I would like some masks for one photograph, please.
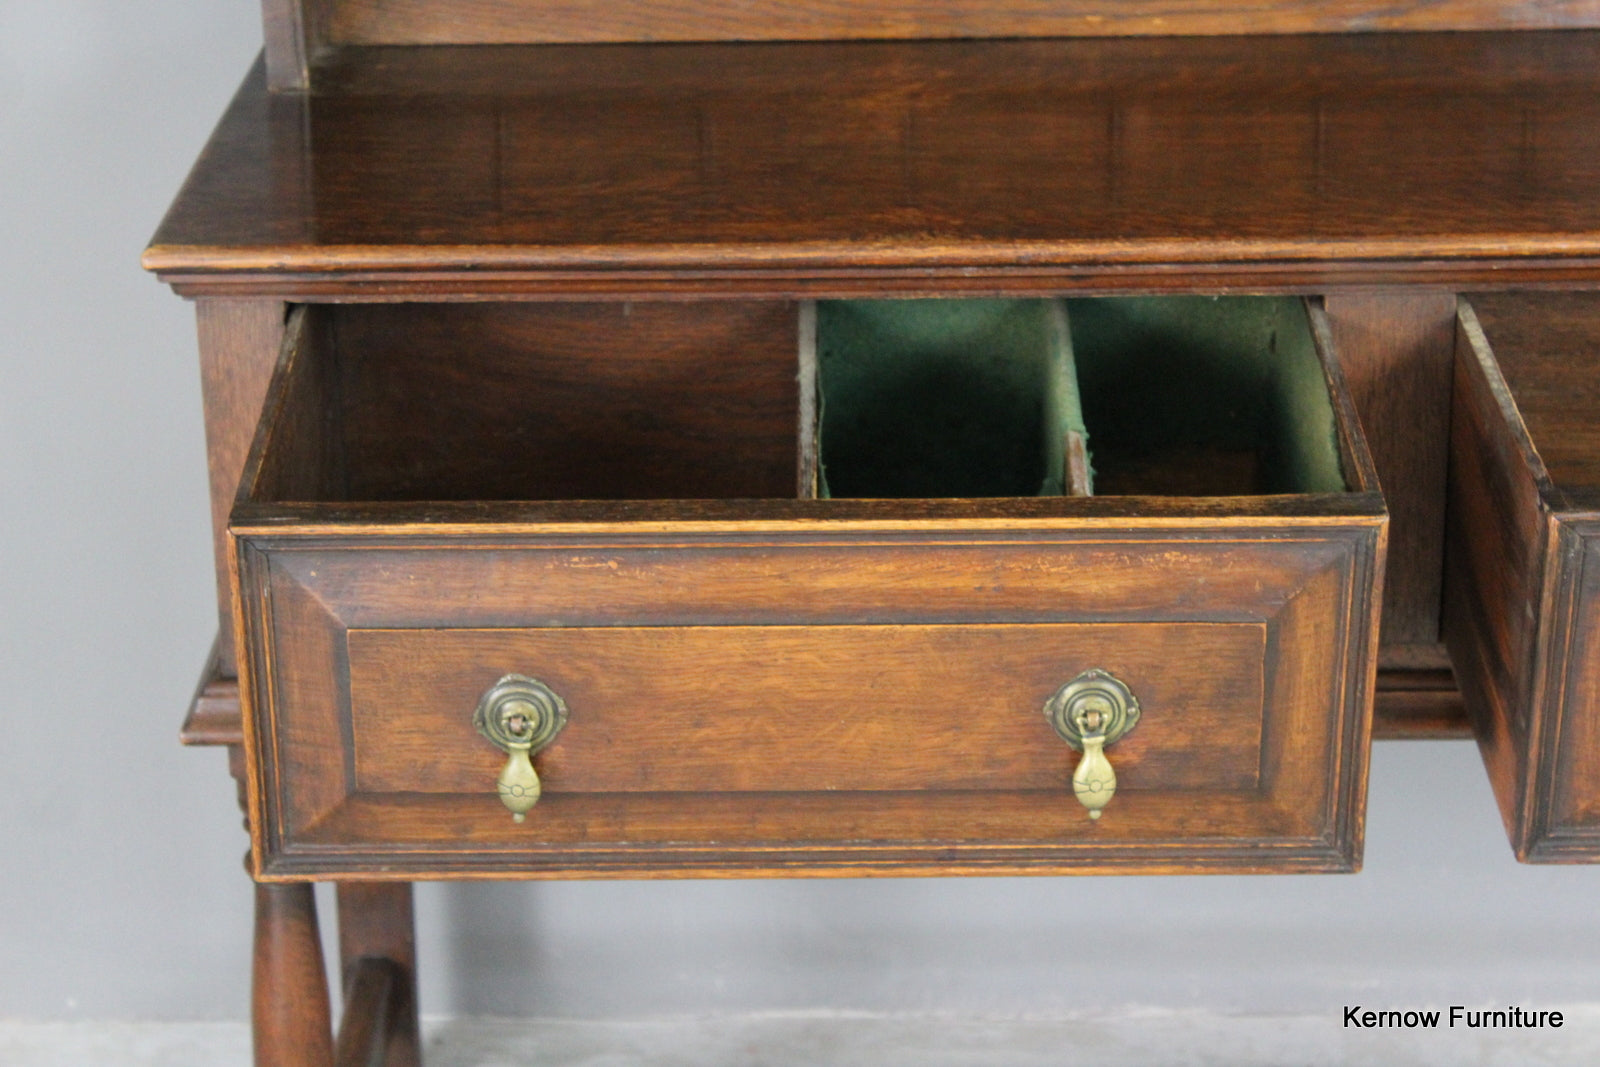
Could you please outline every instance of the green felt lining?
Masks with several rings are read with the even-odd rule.
[[[1347,488],[1339,453],[1334,412],[1303,301],[1294,297],[1136,297],[1068,300],[1078,376],[1098,466],[1161,453],[1215,450],[1254,451],[1260,470],[1255,493],[1343,492]]]
[[[1059,300],[869,300],[818,302],[816,331],[819,404],[819,495],[846,497],[995,497],[1063,494],[1066,488],[1064,444],[1069,431],[1085,431],[1071,364],[1071,341]]]
[[[1252,455],[1250,483],[1215,491],[1277,493],[1344,492],[1333,410],[1303,304],[1297,297],[1153,297],[1079,299],[822,301],[817,304],[816,331],[819,420],[819,495],[845,497],[965,497],[1057,495],[1065,491],[1064,444],[1070,433],[1087,434],[1095,467],[1135,466],[1153,456],[1167,463],[1205,463],[1205,455],[1228,452]]]

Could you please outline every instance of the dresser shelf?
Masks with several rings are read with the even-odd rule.
[[[1600,32],[756,44],[346,48],[326,57],[312,93],[269,93],[260,66],[249,76],[145,255],[145,265],[188,295],[266,294],[290,299],[555,296],[912,295],[1081,291],[1303,291],[1394,285],[1456,288],[1597,284],[1600,264]]]

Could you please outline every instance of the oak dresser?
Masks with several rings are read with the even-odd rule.
[[[563,3],[552,0],[263,0],[266,44],[143,258],[198,311],[222,631],[183,731],[187,743],[227,745],[249,824],[257,906],[253,1018],[258,1065],[418,1063],[411,884],[422,879],[1355,871],[1359,867],[1371,738],[1476,736],[1519,859],[1588,862],[1600,848],[1600,200],[1600,5],[1590,3],[1148,0]],[[310,886],[337,881],[345,1018],[333,1026]]]

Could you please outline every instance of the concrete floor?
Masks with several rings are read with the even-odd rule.
[[[1380,1063],[1390,1067],[1551,1067],[1600,1062],[1600,1006],[1565,1008],[1566,1024],[1559,1030],[1351,1030],[1339,1016],[1257,1016],[1152,1010],[1064,1019],[984,1019],[808,1013],[615,1021],[475,1019],[428,1020],[425,1029],[427,1067],[947,1067],[1058,1067],[1079,1063],[1105,1067],[1328,1067]],[[242,1023],[0,1023],[0,1065],[27,1067],[249,1067],[249,1033]]]

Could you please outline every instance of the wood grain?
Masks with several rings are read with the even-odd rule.
[[[331,39],[338,44],[455,44],[669,40],[992,37],[1342,32],[1384,30],[1466,30],[1600,26],[1600,12],[1590,0],[1463,0],[1383,2],[1376,0],[1279,0],[1251,3],[1235,0],[1014,0],[1002,5],[972,0],[754,0],[733,4],[720,0],[627,0],[599,5],[580,0],[332,0]]]
[[[1346,869],[1359,861],[1384,515],[1375,477],[1319,312],[1312,317],[1350,492],[1295,496],[949,501],[273,501],[298,486],[331,486],[325,471],[374,450],[372,429],[352,434],[351,400],[371,388],[316,361],[317,345],[349,342],[346,309],[307,309],[280,365],[231,529],[250,646],[245,725],[252,759],[256,875],[269,879],[317,873],[477,877],[498,874],[761,872],[794,864],[848,870],[1147,869]],[[1074,649],[1130,675],[1156,705],[1184,709],[1166,728],[1124,742],[1128,789],[1122,817],[1091,835],[1038,798],[1060,796],[1071,762],[1038,714],[1045,698],[1078,670]],[[513,832],[489,786],[500,759],[465,727],[478,692],[529,659],[590,716],[541,758],[552,784],[535,837]],[[456,364],[446,324],[460,321],[466,381],[438,377],[451,389],[472,388],[485,373],[473,351],[518,349],[486,338],[527,337],[586,309],[382,305],[353,310],[378,324],[339,357],[412,364],[409,322],[437,364]],[[782,305],[784,413],[770,422],[783,449],[773,477],[792,492],[796,402],[793,306]],[[714,304],[710,322],[767,322],[768,308]],[[603,376],[616,355],[591,343],[573,351]],[[708,408],[709,438],[724,419],[740,441],[740,408]],[[691,322],[706,306],[682,304],[664,321]],[[300,395],[331,421],[310,421],[289,399]],[[323,432],[344,438],[344,451],[329,461]],[[602,309],[650,322],[651,307]],[[337,495],[357,495],[354,473]]]
[[[1600,33],[1306,37],[379,49],[331,58],[325,93],[269,95],[262,73],[248,80],[144,259],[183,291],[330,296],[591,294],[899,295],[1087,290],[1308,291],[1371,284],[1600,284],[1600,42]]]
[[[1560,533],[1551,567],[1560,577],[1549,586],[1551,605],[1545,619],[1548,663],[1536,691],[1547,708],[1530,762],[1536,775],[1531,806],[1533,830],[1526,844],[1527,859],[1537,862],[1593,862],[1600,853],[1600,674],[1594,667],[1600,660],[1600,626],[1595,625],[1600,599],[1600,516],[1591,511],[1583,515],[1565,514],[1557,521]]]
[[[1152,501],[1124,500],[1113,533],[1081,519],[1056,528],[1017,516],[983,530],[968,519],[923,518],[926,503],[894,503],[895,520],[836,525],[811,519],[684,523],[709,505],[661,504],[662,522],[614,524],[610,536],[548,528],[529,539],[492,521],[466,525],[371,525],[370,509],[354,509],[368,534],[329,543],[330,525],[297,548],[298,531],[278,520],[256,535],[237,527],[246,612],[261,639],[251,675],[259,713],[252,722],[264,803],[258,874],[269,879],[313,871],[442,876],[824,872],[1345,869],[1358,862],[1381,514],[1370,494],[1347,494],[1356,509],[1309,497],[1306,526],[1281,516],[1266,526],[1278,500],[1187,501],[1190,515],[1129,522]],[[1269,621],[1272,688],[1259,754],[1262,783],[1257,789],[1185,790],[1177,780],[1144,793],[1130,789],[1117,829],[1089,838],[1049,790],[973,789],[552,793],[536,845],[514,831],[488,791],[441,794],[364,792],[339,680],[365,640],[350,627],[814,625],[1150,620]],[[872,671],[845,676],[873,704]],[[885,515],[881,501],[840,511]],[[1092,510],[1100,502],[1078,499],[1057,505]],[[830,502],[787,501],[785,507],[817,507]],[[988,508],[1003,515],[1017,505],[999,501]]]
[[[907,794],[698,794],[666,799],[646,793],[620,801],[603,795],[569,795],[550,805],[549,818],[557,826],[583,829],[540,840],[526,829],[517,834],[496,797],[357,797],[269,865],[266,879],[293,877],[293,871],[357,871],[371,879],[782,877],[1255,873],[1345,872],[1359,867],[1359,849],[1334,838],[1346,828],[1304,819],[1261,794],[1215,794],[1201,804],[1191,795],[1149,793],[1095,823],[1064,793],[917,793]],[[827,826],[838,836],[820,837]]]
[[[1452,416],[1443,631],[1507,829],[1515,844],[1525,839],[1531,696],[1550,528],[1541,495],[1542,470],[1479,323],[1469,307],[1462,314],[1457,343]]]
[[[226,538],[227,523],[269,383],[278,360],[283,335],[285,311],[283,303],[269,299],[241,300],[199,300],[196,306],[207,450],[219,625],[219,674],[226,676],[234,674],[234,646]]]
[[[358,960],[350,970],[345,987],[344,1009],[335,1044],[335,1067],[387,1067],[386,1049],[397,984],[396,968],[389,960],[373,957]]]
[[[1543,470],[1554,491],[1551,502],[1569,510],[1581,505],[1579,498],[1600,489],[1600,370],[1600,299],[1591,293],[1517,293],[1513,294],[1474,294],[1470,299]]]
[[[1438,631],[1442,576],[1444,510],[1456,304],[1453,293],[1426,290],[1335,293],[1324,302],[1354,403],[1359,413],[1391,516],[1389,564],[1385,578],[1381,664],[1402,667],[1444,666]]]
[[[292,500],[337,498],[342,496],[351,476],[340,409],[341,393],[338,362],[326,355],[332,346],[328,321],[305,307],[295,307],[285,325],[278,364],[262,406],[262,414],[242,476],[240,498],[251,499]]]
[[[325,6],[324,0],[262,0],[264,57],[268,87],[273,91],[306,90],[310,84],[311,58],[320,50],[322,43],[316,18]]]
[[[339,424],[349,476],[333,496],[275,498],[380,500],[661,499],[788,497],[794,494],[797,308],[790,302],[420,304],[312,308],[326,323],[332,347],[315,355],[337,363]]]
[[[1381,493],[1361,492],[1229,497],[1165,497],[1159,496],[861,500],[839,499],[822,501],[797,499],[592,501],[415,501],[322,503],[239,501],[233,510],[230,532],[268,537],[290,525],[300,533],[471,536],[492,532],[499,539],[550,537],[566,543],[586,543],[583,539],[637,533],[694,535],[788,533],[805,524],[838,532],[912,532],[917,523],[956,521],[1003,539],[1032,530],[1067,531],[1132,520],[1139,528],[1195,527],[1195,520],[1224,519],[1237,529],[1274,529],[1288,518],[1306,526],[1339,527],[1352,518],[1365,519],[1382,510]]]
[[[347,1006],[339,1034],[340,1049],[364,1050],[383,1067],[422,1067],[416,984],[416,953],[412,887],[407,883],[340,882],[337,891],[341,969],[344,979]],[[365,1040],[347,1029],[357,1020],[367,1020]]]
[[[1600,639],[1594,622],[1600,597],[1600,514],[1595,449],[1600,444],[1593,404],[1600,379],[1600,299],[1581,294],[1507,294],[1474,297],[1464,310],[1452,458],[1452,499],[1447,581],[1447,630],[1466,700],[1514,848],[1521,859],[1545,862],[1587,862],[1600,855],[1600,736],[1594,724],[1600,716]]]
[[[1452,672],[1449,668],[1418,669],[1379,668],[1375,686],[1373,740],[1424,740],[1469,739],[1474,735]]]
[[[299,827],[315,823],[339,807],[348,791],[351,766],[348,744],[333,744],[318,722],[339,699],[328,683],[345,672],[344,627],[336,614],[303,584],[270,576],[270,606],[253,597],[246,609],[256,618],[246,629],[254,636],[248,668],[241,674],[241,690],[249,700],[245,707],[246,750],[252,761],[250,779],[257,796],[282,793],[287,803],[254,807],[251,818],[253,875],[261,875],[260,857]],[[273,670],[272,661],[284,647],[295,647],[299,653],[288,671]],[[251,572],[261,570],[264,562],[247,555],[241,561],[241,588],[250,588]],[[271,686],[273,698],[268,700],[259,687],[262,682]]]
[[[200,746],[217,745],[236,746],[243,744],[243,731],[237,678],[230,664],[225,674],[223,668],[221,634],[205,663],[179,735],[182,744]]]
[[[1143,529],[1136,518],[1122,517],[1115,529],[1026,527],[1001,536],[965,530],[959,523],[925,523],[886,533],[830,531],[798,522],[786,530],[689,536],[669,531],[608,536],[501,539],[490,523],[475,535],[436,537],[425,531],[337,537],[284,527],[270,536],[240,535],[249,551],[269,554],[273,595],[293,606],[295,629],[285,622],[285,639],[347,627],[364,628],[661,625],[839,625],[886,621],[905,623],[1042,623],[1128,619],[1157,622],[1190,618],[1198,603],[1214,621],[1253,621],[1296,588],[1306,570],[1329,566],[1345,551],[1344,538],[1380,527],[1381,518],[1370,516],[1302,527],[1291,519],[1246,530],[1208,527],[1205,521]],[[471,598],[458,596],[464,582],[473,582]]]
[[[348,633],[355,788],[363,792],[476,793],[493,782],[505,758],[475,733],[469,718],[480,694],[507,672],[535,676],[563,696],[574,718],[537,762],[546,792],[763,792],[1018,789],[1060,789],[1078,760],[1041,713],[1053,693],[1086,669],[1106,669],[1132,688],[1146,711],[1140,727],[1114,747],[1117,770],[1129,790],[1151,781],[1173,789],[1248,791],[1258,784],[1264,697],[1265,626],[1254,624],[1185,624],[616,628],[531,630],[356,630]]]
[[[1044,845],[1073,825],[1053,807],[1038,808],[1030,792],[1018,795],[1003,762],[993,776],[952,790],[948,771],[931,778],[925,740],[872,770],[875,726],[838,735],[850,753],[784,756],[857,771],[826,771],[812,792],[645,792],[551,793],[551,818],[537,824],[552,850],[530,850],[488,789],[440,793],[442,822],[417,821],[430,809],[426,770],[410,774],[401,792],[369,792],[362,784],[361,745],[385,743],[369,735],[367,719],[346,725],[340,650],[350,648],[350,677],[370,686],[375,676],[362,626],[441,628],[606,625],[595,639],[637,650],[649,663],[665,654],[680,677],[644,683],[669,719],[696,704],[686,691],[701,693],[706,724],[681,751],[651,757],[653,780],[618,740],[577,759],[597,788],[691,786],[699,744],[717,744],[718,729],[740,734],[736,686],[716,693],[695,666],[705,658],[656,635],[629,635],[621,626],[789,625],[800,630],[801,647],[848,650],[845,638],[860,623],[970,626],[992,619],[1022,622],[1170,619],[1268,621],[1274,635],[1253,668],[1274,677],[1260,748],[1262,786],[1185,788],[1203,768],[1184,769],[1141,789],[1131,777],[1122,829],[1079,842],[1094,861],[1067,847],[1045,866],[1188,863],[1156,858],[1148,850],[1188,825],[1204,811],[1214,833],[1239,819],[1235,835],[1262,841],[1308,835],[1329,842],[1339,865],[1354,862],[1368,721],[1370,649],[1377,519],[1364,529],[1276,534],[1262,540],[1185,543],[1196,531],[1169,531],[1142,544],[1124,528],[1111,538],[1086,529],[1083,540],[1023,535],[1011,544],[940,545],[960,535],[957,527],[872,546],[858,535],[832,548],[811,538],[685,545],[680,537],[634,546],[447,547],[397,553],[375,546],[292,551],[286,529],[275,540],[250,539],[272,570],[270,598],[251,590],[246,602],[271,606],[272,620],[255,631],[271,637],[270,684],[276,700],[266,752],[269,816],[261,874],[270,879],[293,871],[407,869],[419,874],[556,870],[573,873],[620,864],[646,871],[701,869],[699,842],[717,842],[715,866],[749,871],[777,853],[807,864],[839,834],[885,835],[854,861],[887,870],[946,848],[971,851],[948,862],[981,866],[988,841]],[[943,654],[922,649],[912,661],[850,670],[822,690],[879,710],[902,706],[876,682],[908,676],[918,662],[961,695]],[[711,767],[709,785],[726,790],[744,773],[749,787],[788,772],[756,764]],[[888,788],[924,778],[923,813],[912,818],[893,800],[905,789],[866,789],[880,769]],[[487,637],[515,649],[553,641],[558,648],[584,637],[559,628],[542,637]],[[473,685],[451,683],[468,699],[485,676],[516,667],[467,657]],[[1142,637],[1137,647],[1106,648],[1122,661],[1177,655]],[[452,725],[434,753],[471,746],[467,731]],[[487,782],[500,762],[491,749],[469,756]],[[1206,721],[1217,738],[1230,737],[1232,710]],[[731,656],[773,654],[778,635],[764,635],[750,652]],[[706,806],[717,795],[742,797],[732,811]],[[1232,845],[1211,843],[1229,856],[1214,860],[1225,867],[1240,860]],[[1025,676],[1043,678],[1045,645],[1026,655],[1043,657]],[[757,746],[764,730],[752,723],[741,740]],[[593,684],[574,674],[564,682],[583,693]],[[442,657],[461,647],[437,632]],[[810,796],[833,816],[793,803]],[[1179,684],[1193,672],[1182,672],[1152,686]],[[361,715],[381,715],[362,693]],[[1153,753],[1140,759],[1153,775],[1160,762]],[[1201,719],[1178,731],[1198,739]],[[421,730],[430,728],[435,710],[424,708]],[[582,656],[555,670],[583,670]],[[1015,753],[992,753],[982,758],[1016,760]],[[726,648],[727,633],[707,647]],[[436,787],[462,790],[453,778]],[[575,753],[588,742],[577,730]],[[1202,694],[1190,714],[1208,706]]]
[[[1474,735],[1451,670],[1380,668],[1375,682],[1373,735],[1374,741],[1468,739]],[[242,745],[243,735],[237,680],[205,676],[180,735],[184,745]]]
[[[255,888],[255,941],[252,988],[254,1055],[255,1067],[333,1067],[333,1039],[326,972],[324,968],[312,885],[304,881],[278,884],[258,884]]]

